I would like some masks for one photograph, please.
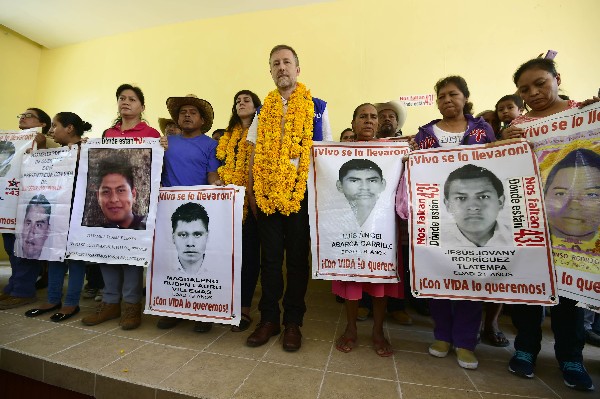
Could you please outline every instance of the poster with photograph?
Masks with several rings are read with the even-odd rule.
[[[397,253],[398,242],[395,197],[403,166],[402,157],[410,151],[406,141],[386,141],[381,142],[328,143],[316,141],[312,147],[308,185],[309,217],[310,222],[313,278],[331,280],[383,283],[394,283],[399,281]]]
[[[21,185],[17,213],[15,255],[23,258],[54,261],[63,261],[65,255],[71,210],[71,203],[78,151],[78,147],[74,146],[71,150],[67,147],[37,150],[23,156]]]
[[[91,140],[82,145],[67,247],[67,258],[110,264],[127,264],[141,266],[148,266],[152,256],[152,244],[164,152],[158,139],[142,138],[105,138]]]
[[[153,262],[147,273],[147,289],[145,313],[157,315],[184,318],[193,320],[238,325],[241,318],[241,271],[242,251],[241,236],[245,188],[230,185],[225,187],[207,186],[161,188],[157,214]]]
[[[478,300],[508,303],[543,304],[552,305],[557,303],[556,284],[540,179],[535,155],[527,142],[522,139],[516,142],[499,143],[494,146],[479,145],[421,150],[411,153],[407,165],[407,181],[409,194],[410,216],[409,224],[411,253],[410,262],[412,292],[418,297]]]
[[[579,301],[597,311],[600,306],[600,104],[597,103],[582,109],[575,108],[545,118],[519,125],[526,131],[525,138],[531,142],[538,158],[545,194],[545,201],[560,295]]]
[[[19,193],[21,182],[21,168],[22,158],[26,151],[33,148],[33,141],[37,133],[37,129],[30,129],[26,130],[6,131],[0,131],[0,233],[14,233],[16,228],[16,218]]]

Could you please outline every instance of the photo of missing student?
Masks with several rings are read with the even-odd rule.
[[[88,159],[88,183],[82,222],[81,226],[142,230],[146,230],[146,219],[149,207],[150,197],[150,171],[152,159],[152,150],[147,148],[143,149],[131,148],[114,149],[110,148],[90,148]]]

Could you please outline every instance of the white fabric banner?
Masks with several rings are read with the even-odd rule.
[[[67,248],[67,258],[110,264],[127,264],[147,267],[151,261],[152,244],[164,152],[157,139],[143,138],[105,138],[90,140],[82,146]]]
[[[24,155],[21,169],[22,173],[21,186],[17,213],[15,255],[22,258],[56,261],[63,261],[65,255],[71,210],[71,203],[78,151],[78,147],[74,146],[71,150],[67,147],[38,150]]]
[[[596,103],[582,109],[571,109],[542,119],[518,125],[526,130],[526,137],[533,145],[538,158],[545,191],[545,201],[551,234],[552,246],[558,281],[559,295],[577,300],[597,310],[600,305],[600,104]]]
[[[231,185],[226,187],[206,186],[161,188],[158,210],[153,262],[147,273],[147,289],[145,313],[150,314],[183,318],[201,321],[238,325],[241,318],[241,236],[245,188]]]
[[[27,149],[32,149],[34,139],[37,133],[37,129],[28,129],[30,130],[4,131],[0,131],[0,233],[14,233],[16,228],[16,220],[17,208],[21,179],[21,168],[22,158]]]
[[[401,158],[410,151],[406,141],[386,141],[382,142],[331,143],[315,142],[312,149],[308,186],[309,216],[310,222],[313,278],[317,279],[382,283],[394,283],[399,282],[397,253],[398,241],[395,206],[395,196],[403,165]]]
[[[448,149],[419,150],[410,154],[407,169],[407,180],[410,206],[411,286],[414,295],[421,297],[480,300],[506,303],[553,304],[557,303],[556,284],[540,180],[535,156],[528,143],[523,140],[515,143],[500,143],[492,147],[483,145],[464,146]]]

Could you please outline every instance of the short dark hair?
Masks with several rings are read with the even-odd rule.
[[[363,103],[357,106],[354,111],[353,114],[352,120],[354,121],[357,115],[359,109],[364,106],[366,105],[370,105],[374,107],[376,110],[376,106],[375,108],[374,104],[370,103],[366,102],[368,103]]]
[[[77,114],[70,112],[60,112],[56,114],[55,118],[65,127],[72,125],[75,131],[78,136],[82,136],[85,131],[89,131],[92,127],[90,123],[83,121]]]
[[[175,232],[178,222],[181,221],[188,223],[198,220],[201,220],[204,224],[207,230],[209,225],[209,217],[205,209],[201,204],[189,202],[179,206],[171,216],[172,226],[172,231]]]
[[[247,95],[251,97],[254,106],[257,110],[261,105],[261,101],[259,97],[253,92],[249,90],[246,89],[238,91],[233,98],[232,113],[226,130],[232,132],[236,125],[241,125],[242,123],[241,118],[237,114],[236,105],[237,97],[241,95]]]
[[[451,183],[456,180],[465,180],[483,178],[487,178],[497,192],[498,197],[504,196],[504,188],[500,179],[491,171],[483,167],[470,164],[468,164],[456,169],[450,173],[444,185],[444,198],[448,200],[449,191]]]
[[[436,82],[434,89],[437,96],[440,90],[449,84],[454,84],[461,92],[466,98],[470,98],[470,92],[467,84],[464,78],[460,76],[456,75],[452,75],[441,79]],[[463,110],[463,114],[472,114],[473,104],[467,101],[464,106]]]
[[[43,134],[47,134],[51,127],[51,119],[49,115],[44,111],[38,108],[33,107],[29,107],[28,110],[32,110],[36,112],[38,117],[38,120],[46,125],[42,127],[42,132]]]
[[[556,64],[553,59],[540,58],[536,58],[528,61],[522,64],[515,72],[513,76],[513,81],[516,86],[518,86],[518,81],[523,73],[528,70],[533,69],[540,69],[551,73],[554,77],[558,77],[558,73],[556,69]]]
[[[548,175],[544,188],[544,192],[546,193],[549,187],[560,170],[572,167],[584,167],[586,166],[595,168],[600,170],[600,154],[597,153],[589,149],[579,148],[570,152],[561,160],[553,166]]]
[[[341,182],[346,175],[352,170],[375,170],[383,180],[383,176],[381,168],[374,162],[370,160],[366,159],[357,159],[352,159],[346,162],[340,167],[339,172],[339,181]]]
[[[39,206],[43,208],[45,213],[47,214],[49,219],[51,212],[51,206],[49,202],[46,197],[42,194],[38,194],[34,196],[33,196],[26,207],[26,209],[25,216],[29,212],[31,208],[35,206]]]
[[[122,92],[126,90],[133,90],[143,106],[145,105],[145,100],[144,95],[141,89],[141,88],[134,86],[130,84],[122,84],[117,88],[116,95],[117,101]]]
[[[119,154],[115,154],[107,157],[100,160],[98,166],[100,182],[101,183],[103,178],[107,175],[112,174],[120,174],[125,178],[129,185],[132,190],[134,186],[133,167],[125,156]]]
[[[352,132],[354,138],[356,138],[356,133],[351,129],[353,128],[347,128],[343,130],[340,134],[340,140],[341,140],[345,132],[346,133],[348,131]]]
[[[296,52],[291,46],[283,44],[282,44],[274,46],[270,52],[269,59],[269,65],[272,55],[276,52],[282,50],[287,50],[291,51],[294,57],[296,64],[296,66],[299,66],[299,59]]]
[[[495,106],[495,111],[498,112],[498,106],[500,102],[508,101],[512,101],[519,109],[523,109],[524,106],[523,101],[521,97],[515,94],[510,94],[502,97],[498,100]]]

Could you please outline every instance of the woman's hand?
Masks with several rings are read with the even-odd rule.
[[[36,142],[38,150],[39,149],[45,149],[46,147],[46,136],[42,133],[37,133],[34,139],[35,143]]]
[[[589,105],[600,101],[600,97],[597,97],[595,96],[591,98],[581,102],[578,108],[583,108]]]
[[[408,143],[411,150],[412,151],[414,151],[419,150],[419,146],[416,141],[414,137],[415,136],[412,136],[408,138]]]
[[[168,140],[166,136],[161,136],[159,140],[161,147],[166,151],[168,148]]]
[[[522,129],[516,126],[510,126],[505,129],[501,131],[501,139],[504,140],[518,138],[523,138],[525,134],[525,130]]]

